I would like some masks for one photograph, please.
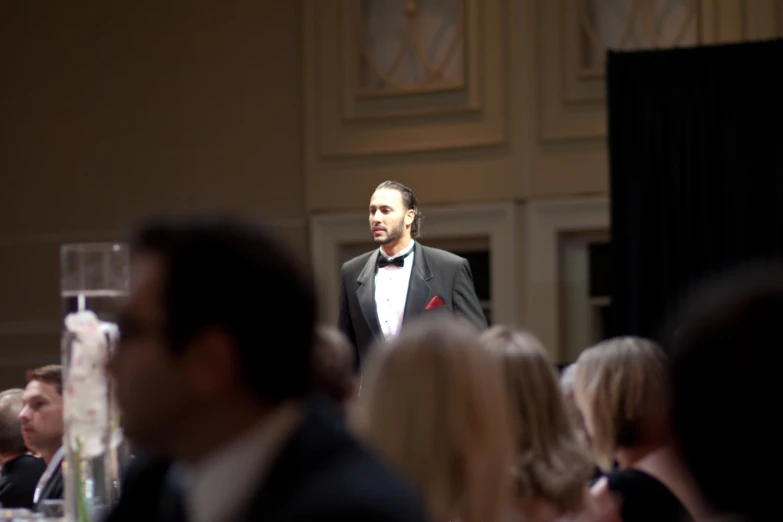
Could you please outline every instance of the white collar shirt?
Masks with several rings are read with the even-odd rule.
[[[385,339],[390,340],[399,335],[402,324],[415,252],[413,251],[415,243],[412,239],[409,246],[394,257],[398,258],[404,256],[404,267],[399,267],[391,264],[384,267],[378,267],[375,277],[375,300],[378,319]],[[379,255],[391,260],[381,249]]]

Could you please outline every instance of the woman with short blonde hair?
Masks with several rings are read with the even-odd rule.
[[[582,442],[567,412],[554,367],[539,340],[530,334],[507,327],[495,326],[480,337],[485,347],[503,363],[508,393],[516,418],[516,442],[517,460],[514,470],[519,510],[525,521],[549,521],[566,514],[576,514],[586,508],[587,483],[594,470],[594,464],[587,448]]]
[[[376,345],[363,375],[363,385],[354,418],[357,431],[383,456],[406,475],[421,494],[434,522],[505,522],[510,511],[513,448],[509,415],[501,368],[497,360],[481,347],[475,331],[453,320],[421,322],[405,330],[401,336],[387,345]]]
[[[625,522],[661,520],[681,521],[703,513],[703,507],[694,484],[672,447],[669,419],[669,390],[667,357],[663,350],[651,340],[635,337],[621,337],[602,342],[584,351],[577,360],[574,388],[576,402],[584,416],[597,462],[608,473],[591,490],[597,498],[621,496],[621,516]]]
[[[575,373],[574,390],[576,400],[585,417],[592,440],[593,449],[597,462],[604,471],[611,471],[618,448],[636,445],[646,429],[659,422],[667,411],[668,399],[668,384],[666,376],[666,356],[662,349],[646,338],[624,337],[602,342],[584,351],[579,358]]]

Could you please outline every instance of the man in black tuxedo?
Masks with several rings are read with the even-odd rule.
[[[342,267],[338,326],[355,345],[357,352],[357,366],[360,367],[367,355],[368,348],[376,338],[390,339],[398,335],[404,322],[418,315],[436,310],[446,310],[464,318],[480,329],[486,329],[487,323],[474,289],[471,271],[467,260],[445,251],[421,245],[414,240],[419,236],[421,214],[414,193],[406,186],[396,181],[385,181],[378,186],[371,198],[369,208],[369,222],[374,242],[381,247],[346,262]]]
[[[266,231],[234,218],[153,223],[141,229],[131,246],[131,292],[120,318],[121,343],[107,366],[114,379],[125,433],[145,451],[146,457],[138,457],[126,476],[120,500],[107,521],[196,522],[295,522],[358,521],[423,522],[427,517],[404,481],[386,468],[348,433],[339,410],[327,398],[311,395],[311,358],[316,310],[313,284],[298,264]]]

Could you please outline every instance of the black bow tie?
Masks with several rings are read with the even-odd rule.
[[[404,267],[405,259],[412,251],[412,250],[403,255],[390,259],[383,255],[378,255],[378,267],[383,268],[392,265],[399,267]]]

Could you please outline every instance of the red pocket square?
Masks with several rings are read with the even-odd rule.
[[[444,303],[442,299],[436,296],[431,299],[431,300],[427,305],[424,310],[429,310],[434,309],[440,307],[444,305]]]

